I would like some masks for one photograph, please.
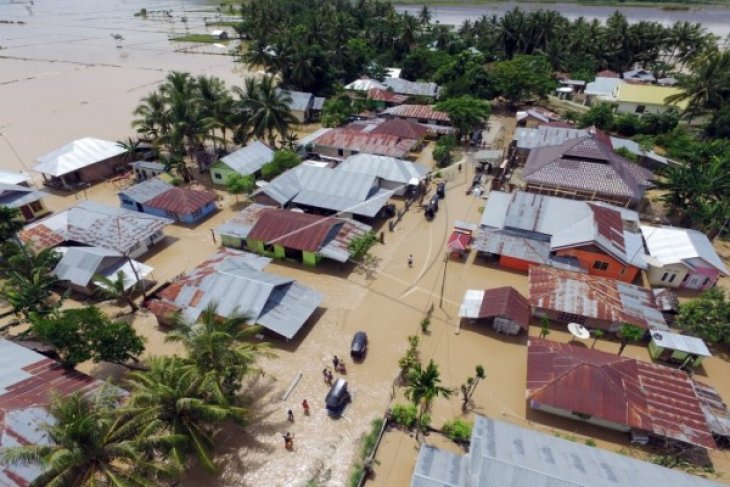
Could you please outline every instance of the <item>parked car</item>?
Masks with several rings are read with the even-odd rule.
[[[363,331],[359,331],[355,333],[352,341],[351,346],[350,354],[353,360],[360,360],[364,359],[367,352],[368,343],[368,339],[367,334]]]
[[[472,188],[478,187],[481,186],[482,182],[482,175],[480,174],[476,174],[473,178],[472,184]]]
[[[436,211],[431,203],[430,203],[425,207],[424,214],[425,218],[428,220],[432,220],[434,218],[435,214]]]
[[[429,202],[429,205],[433,206],[434,210],[437,211],[438,211],[439,207],[439,198],[437,194],[434,194],[431,198]]]
[[[438,183],[436,193],[439,198],[443,198],[445,197],[446,181],[442,181]]]
[[[349,393],[346,380],[342,378],[338,378],[332,386],[325,399],[325,403],[328,414],[332,416],[340,416],[351,399],[350,393]]]

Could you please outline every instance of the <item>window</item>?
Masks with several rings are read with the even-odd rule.
[[[608,269],[609,265],[608,263],[599,261],[595,261],[593,265],[593,269],[599,270],[601,271],[605,271]]]
[[[344,150],[342,149],[338,149],[338,156],[344,156]]]
[[[627,269],[625,267],[621,268],[621,269],[619,273],[621,275],[625,275]]]
[[[221,174],[216,172],[215,174],[214,172],[214,179],[218,179],[218,180],[222,179],[222,178]]]
[[[676,276],[676,274],[672,274],[669,280],[669,283],[671,283],[675,280]]]
[[[661,278],[662,283],[663,282],[666,281],[667,277],[668,277],[668,273],[665,272]]]
[[[703,283],[703,286],[708,286],[706,285],[710,282],[710,278],[709,277],[705,279]]]
[[[646,108],[646,106],[644,105],[638,105],[636,108],[635,113],[641,114],[645,112]]]
[[[39,201],[33,201],[35,202],[31,202],[29,206],[33,212],[43,211],[43,207]]]

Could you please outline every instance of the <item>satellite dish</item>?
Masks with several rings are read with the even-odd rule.
[[[662,340],[663,336],[659,333],[654,333],[653,332],[652,337],[657,340]]]

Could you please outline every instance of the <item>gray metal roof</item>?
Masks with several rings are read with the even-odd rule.
[[[385,78],[383,84],[397,94],[402,94],[412,96],[416,96],[437,97],[439,90],[438,84],[431,82],[414,82],[399,78]]]
[[[326,100],[326,98],[322,97],[315,97],[313,101],[312,108],[312,110],[319,111],[321,111]]]
[[[702,233],[696,230],[667,226],[655,226],[641,225],[641,229],[649,254],[663,265],[682,263],[694,269],[697,265],[696,259],[700,259],[718,270],[725,275],[729,275],[730,273],[722,260],[717,253],[710,240]]]
[[[611,142],[614,149],[624,148],[629,151],[629,152],[638,156],[645,157],[661,164],[667,165],[673,162],[669,159],[662,156],[653,151],[643,151],[639,145],[639,144],[629,139],[625,139],[616,137],[610,137]]]
[[[288,104],[289,108],[293,111],[301,111],[303,112],[312,109],[314,102],[314,95],[311,93],[291,90],[277,89],[277,93],[290,96],[291,100]]]
[[[129,265],[129,260],[117,251],[96,247],[59,247],[55,249],[63,255],[52,273],[59,279],[81,287],[89,287],[96,275],[101,275],[112,279],[121,269],[125,274],[125,279],[131,287],[136,281],[135,269],[141,280],[151,272],[152,268],[132,259],[133,270]]]
[[[497,162],[502,159],[503,152],[500,150],[481,150],[473,153],[471,156],[474,160],[478,161]]]
[[[151,161],[137,161],[132,163],[131,162],[131,166],[136,169],[146,169],[158,172],[165,172],[165,165],[159,162]]]
[[[157,178],[151,178],[132,186],[118,193],[118,194],[138,203],[143,204],[172,189],[174,186]]]
[[[25,172],[20,172],[8,171],[0,169],[0,183],[16,185],[25,183],[28,184],[31,182],[31,178],[29,174]]]
[[[223,236],[229,236],[242,239],[246,239],[251,229],[258,219],[261,212],[272,207],[269,206],[253,203],[215,229],[216,233]]]
[[[624,487],[671,486],[696,487],[714,486],[719,484],[685,473],[573,441],[477,415],[475,419],[469,451],[466,455],[461,456],[423,444],[420,450],[410,487],[485,487],[489,486],[540,487]]]
[[[593,82],[589,82],[586,86],[585,93],[587,95],[599,96],[603,98],[615,99],[615,92],[622,81],[618,78],[613,78],[597,77]]]
[[[18,208],[40,200],[48,195],[44,192],[33,188],[12,184],[0,183],[0,206],[6,206],[14,208]]]
[[[26,242],[31,241],[40,248],[54,247],[66,241],[72,241],[82,244],[116,250],[123,253],[133,252],[140,243],[173,222],[172,220],[89,201],[82,201],[67,209],[25,226],[19,237]]]
[[[260,141],[255,141],[250,144],[220,159],[222,163],[239,173],[243,175],[248,175],[253,174],[260,170],[264,165],[270,162],[274,156],[274,151]]]
[[[407,185],[411,179],[415,178],[419,180],[424,179],[430,170],[425,166],[400,159],[386,156],[380,156],[371,154],[361,153],[349,157],[339,164],[336,169],[365,174],[372,175],[384,180]]]
[[[74,141],[38,158],[37,163],[33,168],[35,171],[52,176],[61,176],[108,159],[124,154],[126,151],[119,143],[87,137]]]
[[[670,332],[665,330],[665,331],[651,333],[652,341],[657,345],[663,348],[679,351],[701,356],[710,357],[711,354],[704,341],[699,338]]]
[[[527,128],[519,127],[515,129],[513,137],[517,147],[523,149],[530,149],[549,146],[557,146],[568,140],[589,135],[588,131],[584,129],[577,129],[558,127],[549,127]]]

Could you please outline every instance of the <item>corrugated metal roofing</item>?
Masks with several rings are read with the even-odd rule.
[[[384,115],[396,117],[401,117],[423,119],[440,121],[445,122],[449,122],[450,120],[447,113],[435,110],[432,106],[426,105],[417,105],[409,104],[407,105],[401,105],[388,108],[381,113]]]
[[[254,174],[273,159],[274,151],[260,141],[254,141],[248,145],[239,149],[224,157],[219,161],[242,175],[247,175]]]
[[[143,204],[164,193],[174,188],[174,186],[158,178],[151,178],[130,187],[118,193],[118,194],[138,203]]]
[[[529,330],[529,322],[531,314],[530,306],[527,300],[513,288],[509,286],[504,286],[483,291],[479,290],[467,290],[461,306],[459,316],[475,319],[499,317],[500,316],[509,318],[525,330]]]
[[[313,143],[316,139],[330,131],[334,128],[320,128],[313,132],[304,136],[296,141],[295,145],[296,145],[297,149],[304,148]]]
[[[40,430],[40,425],[54,421],[45,408],[49,405],[53,394],[68,395],[74,392],[88,393],[98,389],[103,383],[77,371],[68,369],[56,362],[11,341],[0,339],[0,448],[13,447],[32,444],[48,444],[49,440]],[[41,468],[34,466],[10,465],[0,465],[0,485],[7,487],[26,487],[42,472]]]
[[[413,96],[437,97],[439,92],[439,88],[437,84],[432,82],[414,82],[399,78],[390,77],[384,79],[383,84],[394,92],[398,94]]]
[[[621,81],[619,78],[596,77],[595,81],[590,82],[586,85],[585,94],[595,96],[601,97],[602,100],[608,100],[615,101],[615,93]]]
[[[591,417],[649,432],[653,434],[710,449],[716,448],[691,380],[684,371],[647,363],[605,352],[542,339],[528,341],[527,390],[529,399],[533,408],[545,405],[568,411],[590,415]]]
[[[124,209],[109,206],[90,201],[82,201],[63,211],[27,225],[19,233],[20,239],[36,248],[41,249],[54,247],[66,241],[115,250],[126,254],[134,250],[140,242],[154,235],[173,222],[171,220]]]
[[[730,437],[730,412],[716,389],[711,386],[697,380],[693,380],[695,391],[700,399],[701,407],[712,433],[725,438]]]
[[[653,325],[657,329],[667,329],[667,325],[657,307],[651,290],[611,279],[572,272],[545,266],[534,266],[529,269],[529,300],[532,307],[596,319],[609,324],[614,323],[619,324],[625,322],[647,329]]]
[[[245,239],[263,211],[273,208],[269,206],[253,203],[238,213],[233,217],[215,229],[216,233],[223,236],[230,236],[236,238]]]
[[[380,134],[391,135],[407,139],[417,140],[425,137],[428,132],[428,129],[422,125],[407,119],[387,119],[376,125],[370,132],[372,134]]]
[[[476,414],[468,453],[462,456],[424,444],[421,446],[411,482],[411,487],[529,487],[634,487],[659,486],[708,487],[720,484],[677,470],[671,469],[599,448],[589,446],[531,429],[521,427]]]
[[[336,170],[343,171],[348,171],[371,175],[387,181],[403,184],[407,184],[414,178],[421,180],[425,178],[429,171],[425,166],[400,159],[385,156],[381,156],[370,154],[356,154],[345,159],[342,163],[337,166]]]
[[[657,226],[641,225],[641,229],[649,254],[663,265],[669,265],[679,263],[684,264],[691,268],[695,268],[689,261],[696,258],[701,259],[725,275],[730,274],[727,268],[715,250],[707,236],[697,230],[666,226]]]
[[[652,341],[657,345],[663,348],[679,351],[701,356],[708,357],[712,356],[704,341],[700,338],[668,332],[664,330],[651,333]]]
[[[165,168],[165,165],[159,162],[151,161],[137,161],[131,163],[131,166],[136,169],[148,169],[157,172],[164,172]]]
[[[277,94],[284,96],[288,95],[291,99],[291,101],[287,103],[289,107],[292,111],[300,111],[304,112],[313,108],[314,96],[312,93],[291,90],[277,89]]]
[[[25,186],[4,183],[0,183],[0,206],[5,206],[14,208],[18,208],[40,200],[48,195],[44,192]]]
[[[31,178],[29,174],[24,172],[17,172],[7,171],[0,169],[0,183],[15,185],[30,184]]]
[[[372,79],[366,78],[362,78],[345,85],[344,89],[348,90],[357,91],[367,91],[373,89],[387,90],[388,87],[384,84]]]
[[[162,317],[175,310],[180,310],[184,318],[194,323],[209,304],[217,303],[217,315],[226,316],[237,313],[250,316],[253,323],[257,323],[274,332],[289,339],[295,335],[320,304],[322,297],[318,292],[295,283],[293,279],[266,273],[260,270],[271,260],[250,253],[227,249],[223,249],[198,266],[175,281],[159,293],[159,299],[149,304],[152,312]]]
[[[538,147],[555,146],[562,145],[565,141],[589,135],[589,130],[548,126],[541,126],[537,128],[525,128],[519,127],[515,129],[513,140],[516,141],[516,147],[522,149],[533,149]]]
[[[319,250],[335,228],[343,222],[333,217],[324,217],[304,213],[273,209],[269,209],[262,212],[248,234],[248,238],[266,242],[268,244],[277,244],[288,248],[306,251],[315,252]]]
[[[345,128],[337,128],[329,131],[323,134],[312,142],[315,146],[316,153],[316,146],[388,156],[404,158],[416,145],[418,141],[414,139],[403,138],[394,135],[380,134],[376,134],[364,132],[354,132]]]
[[[376,88],[371,88],[367,90],[367,95],[368,99],[376,101],[382,101],[388,103],[400,104],[405,103],[408,99],[408,95],[400,95],[386,89]]]
[[[172,187],[172,188],[151,199],[145,203],[145,206],[162,210],[174,215],[179,216],[190,215],[200,210],[209,204],[217,200],[217,196],[214,192],[201,190],[195,190],[190,188]]]
[[[677,94],[682,93],[681,89],[676,87],[662,86],[650,84],[638,84],[622,82],[618,87],[618,91],[615,99],[620,102],[643,104],[650,104],[663,106],[672,105],[676,106],[681,109],[685,109],[688,105],[688,101],[684,100],[670,104],[665,101],[667,97]]]
[[[62,257],[52,272],[58,279],[82,287],[89,287],[96,275],[101,275],[114,280],[120,270],[124,272],[126,288],[132,287],[137,281],[136,277],[143,279],[152,272],[152,268],[133,259],[134,270],[130,267],[128,259],[116,251],[97,247],[57,247],[56,250],[61,253]]]
[[[102,161],[122,154],[127,151],[117,143],[89,137],[74,141],[38,158],[37,163],[33,168],[35,171],[52,176],[61,176]]]

